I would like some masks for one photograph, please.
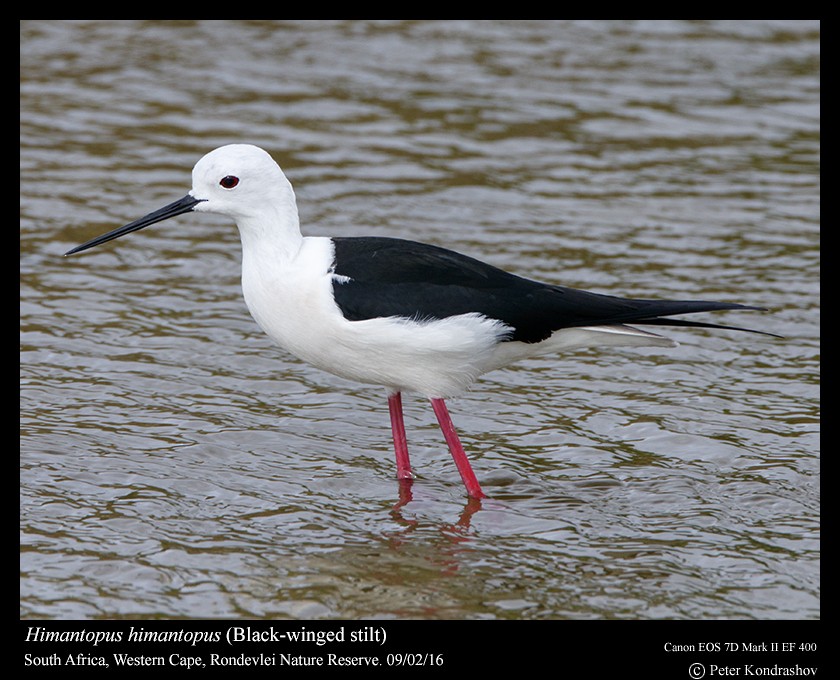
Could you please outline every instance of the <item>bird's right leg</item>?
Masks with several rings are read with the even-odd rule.
[[[409,458],[403,415],[401,396],[400,392],[389,393],[388,400],[393,439],[397,465],[397,478],[401,480],[413,479]]]

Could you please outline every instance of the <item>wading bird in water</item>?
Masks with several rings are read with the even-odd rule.
[[[342,377],[387,388],[398,479],[412,479],[401,400],[403,390],[428,397],[470,498],[484,497],[443,400],[462,392],[485,373],[529,356],[587,347],[642,345],[674,346],[670,339],[633,326],[668,326],[718,328],[763,333],[742,328],[671,318],[675,315],[721,310],[758,310],[762,308],[727,302],[627,299],[533,281],[444,248],[408,240],[377,237],[305,237],[301,234],[294,192],[282,170],[267,152],[253,145],[235,144],[217,148],[199,160],[192,171],[193,188],[186,196],[154,212],[70,250],[68,256],[189,211],[223,214],[235,220],[243,243],[242,284],[245,301],[256,322],[273,341],[303,361]]]

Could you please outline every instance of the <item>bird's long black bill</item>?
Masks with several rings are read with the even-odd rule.
[[[164,220],[193,210],[195,205],[205,199],[197,199],[188,194],[182,198],[137,220],[92,239],[66,252],[65,256],[80,252],[125,235]]]

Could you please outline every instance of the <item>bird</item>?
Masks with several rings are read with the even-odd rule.
[[[191,190],[184,197],[127,224],[72,248],[64,255],[72,255],[188,212],[220,214],[232,219],[238,227],[242,248],[242,289],[246,305],[257,324],[276,344],[302,361],[340,377],[386,388],[398,480],[413,480],[403,416],[402,392],[417,393],[429,400],[469,498],[486,497],[468,459],[444,400],[461,394],[484,374],[528,357],[583,348],[625,346],[676,346],[672,339],[638,327],[666,326],[721,329],[775,335],[766,331],[674,318],[678,315],[725,310],[767,311],[765,308],[729,302],[624,298],[532,280],[447,248],[400,238],[355,236],[302,236],[293,186],[268,151],[250,144],[229,144],[208,152],[194,165]]]

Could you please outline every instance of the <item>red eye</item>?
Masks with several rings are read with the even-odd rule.
[[[239,182],[239,178],[235,176],[230,175],[223,177],[220,181],[220,185],[224,188],[231,189],[237,186]]]

